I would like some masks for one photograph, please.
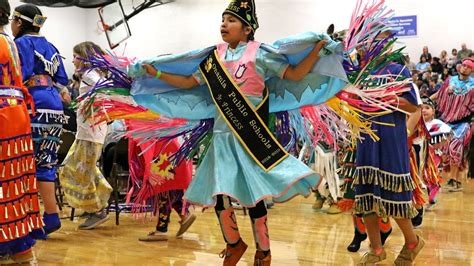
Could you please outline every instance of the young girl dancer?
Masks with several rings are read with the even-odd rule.
[[[424,120],[426,128],[430,135],[427,153],[427,167],[425,167],[426,177],[436,176],[439,181],[428,186],[429,202],[427,207],[427,211],[433,208],[437,201],[436,196],[440,188],[440,174],[438,170],[442,162],[442,148],[449,140],[453,133],[449,125],[440,120],[435,118],[436,110],[436,104],[429,98],[422,98],[423,103],[422,106],[422,116]]]
[[[79,110],[77,117],[77,128],[76,139],[63,162],[64,166],[61,170],[59,177],[64,190],[67,202],[73,207],[83,210],[88,213],[86,221],[79,225],[79,229],[85,230],[92,229],[105,222],[109,219],[105,209],[108,203],[112,188],[105,178],[100,170],[97,166],[97,162],[102,154],[102,147],[104,143],[107,132],[107,125],[104,123],[93,126],[90,122],[86,121]],[[86,94],[91,88],[105,76],[104,70],[96,69],[84,70],[87,66],[88,54],[103,54],[103,50],[98,46],[91,42],[84,42],[76,45],[73,49],[74,60],[73,61],[76,71],[80,76],[80,81],[79,94]],[[82,105],[78,108],[84,108]]]
[[[253,1],[232,1],[222,16],[221,35],[225,43],[179,55],[161,56],[129,66],[127,75],[113,65],[109,66],[116,74],[112,80],[115,84],[100,86],[84,100],[98,107],[99,120],[122,119],[143,119],[143,132],[149,139],[174,137],[181,135],[188,137],[174,156],[173,163],[178,165],[181,159],[191,154],[204,142],[206,148],[196,175],[185,194],[185,198],[190,202],[208,207],[214,206],[228,247],[221,253],[224,258],[224,265],[235,265],[248,247],[240,238],[230,198],[249,208],[256,245],[255,263],[267,265],[271,263],[266,210],[263,200],[272,197],[274,202],[283,202],[299,194],[308,196],[319,182],[319,177],[305,165],[289,154],[282,146],[290,146],[298,138],[304,138],[306,143],[314,143],[333,136],[332,129],[347,125],[341,121],[330,126],[326,124],[338,119],[331,110],[350,119],[354,126],[347,131],[362,131],[370,133],[366,122],[359,121],[352,111],[357,112],[350,105],[360,101],[352,99],[353,91],[335,95],[345,86],[346,74],[342,65],[342,47],[339,42],[326,41],[330,36],[310,32],[278,40],[273,45],[261,44],[252,40],[258,25]],[[276,127],[276,132],[297,136],[280,145],[267,126],[268,110],[276,116],[277,122],[269,124]],[[138,105],[125,104],[119,97],[129,92]],[[110,65],[105,59],[97,58],[97,65]],[[359,91],[355,94],[370,98],[373,96]],[[93,95],[102,95],[106,98],[103,102]],[[313,130],[308,130],[305,123],[311,123]],[[128,92],[113,88],[131,88]],[[143,135],[134,130],[132,136]],[[351,102],[343,104],[340,97]],[[369,104],[369,109],[380,108]],[[188,92],[177,88],[193,89]],[[383,99],[387,99],[382,91]]]
[[[237,93],[241,92],[246,104],[246,111],[259,106],[264,96],[264,80],[271,77],[295,80],[302,79],[319,59],[319,53],[326,41],[319,41],[304,60],[295,66],[289,66],[283,57],[260,49],[260,43],[253,41],[253,37],[258,26],[254,1],[232,1],[223,13],[220,31],[224,43],[217,46],[216,57],[205,60],[208,64],[202,66],[201,71],[189,76],[180,76],[158,71],[150,65],[142,65],[149,74],[179,88],[189,89],[205,82],[216,95],[213,96],[219,111],[215,118],[213,137],[211,144],[199,168],[185,195],[187,200],[196,204],[208,206],[214,205],[227,246],[221,254],[224,259],[223,265],[236,265],[247,248],[247,244],[241,239],[231,203],[231,197],[239,202],[244,206],[249,207],[249,211],[256,244],[255,265],[271,265],[270,244],[267,223],[267,211],[263,199],[273,196],[274,201],[279,202],[298,194],[307,194],[319,181],[319,177],[315,174],[309,168],[292,156],[287,156],[268,171],[263,170],[252,158],[240,141],[243,135],[235,134],[236,130],[244,130],[247,135],[253,130],[262,130],[261,124],[251,119],[249,126],[245,125],[228,106],[229,101],[220,100],[227,96],[231,97],[230,101],[238,102]],[[217,77],[210,80],[208,74],[217,71],[216,65],[221,65],[231,76],[231,82],[220,85],[240,87],[226,95],[219,94],[220,89],[215,82],[223,79]]]

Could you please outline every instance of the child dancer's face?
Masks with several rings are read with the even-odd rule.
[[[434,118],[434,110],[430,105],[424,104],[422,106],[422,115],[425,122],[430,121]]]
[[[223,41],[228,43],[232,45],[237,45],[241,41],[247,42],[247,35],[249,35],[251,31],[250,27],[243,27],[243,23],[237,18],[233,16],[228,14],[224,14],[222,18],[222,22],[220,28],[220,30]]]
[[[15,17],[11,20],[10,26],[11,26],[12,35],[15,37],[19,34],[21,25],[22,25],[22,21],[19,19]]]
[[[79,70],[81,67],[81,62],[79,58],[80,58],[80,56],[74,53],[73,54],[73,60],[72,62],[76,70]]]

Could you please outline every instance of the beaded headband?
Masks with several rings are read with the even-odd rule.
[[[40,15],[34,15],[36,16],[32,19],[24,15],[23,15],[17,11],[14,11],[13,16],[16,17],[20,18],[26,21],[31,22],[33,26],[41,28],[44,24],[47,18],[47,17]]]

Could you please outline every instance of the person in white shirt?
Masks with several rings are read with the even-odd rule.
[[[74,208],[85,210],[87,218],[85,222],[79,225],[79,229],[87,230],[92,229],[108,220],[108,216],[105,210],[111,193],[112,189],[97,166],[97,162],[101,155],[102,149],[107,132],[107,126],[105,123],[96,125],[84,119],[82,112],[85,105],[79,105],[77,113],[77,128],[76,139],[64,161],[64,166],[60,172],[60,180],[64,190],[67,202]],[[91,42],[84,42],[75,46],[73,50],[74,57],[73,62],[77,72],[80,74],[80,83],[79,92],[81,96],[91,90],[96,83],[104,79],[106,75],[103,70],[97,69],[91,69],[87,61],[89,55],[100,53],[104,54],[103,50],[98,46]]]

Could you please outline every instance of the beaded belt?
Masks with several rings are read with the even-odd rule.
[[[15,106],[21,103],[24,99],[24,95],[21,89],[10,87],[1,87],[0,85],[0,109],[2,109],[9,106]]]
[[[21,89],[9,87],[0,87],[0,97],[11,97],[24,99],[24,95]]]
[[[31,77],[30,78],[25,84],[28,88],[38,86],[44,86],[51,87],[53,86],[53,82],[50,76],[48,75],[35,75]]]

